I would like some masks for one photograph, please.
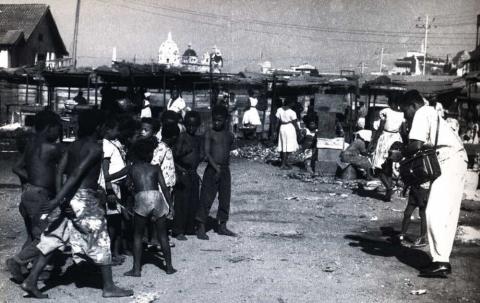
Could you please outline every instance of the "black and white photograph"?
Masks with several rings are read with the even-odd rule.
[[[153,303],[168,302],[272,303],[356,302],[361,303],[430,302],[480,303],[480,0],[0,0],[0,303],[31,302],[83,302]]]

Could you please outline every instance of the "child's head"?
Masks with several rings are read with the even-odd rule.
[[[105,118],[103,112],[97,109],[90,109],[80,112],[78,120],[78,134],[79,138],[96,135],[98,138],[101,134],[101,128],[104,122]]]
[[[389,150],[389,158],[394,162],[399,162],[402,158],[403,143],[398,141],[395,141],[391,146]]]
[[[140,135],[142,138],[146,138],[154,136],[160,129],[160,124],[156,119],[150,118],[142,118],[141,120],[141,124]]]
[[[142,138],[136,141],[133,145],[131,150],[135,159],[136,159],[143,162],[150,163],[153,157],[153,155],[154,151],[158,144],[156,137],[151,137],[147,138]]]
[[[162,141],[166,143],[169,147],[173,147],[175,144],[178,138],[180,132],[177,124],[173,125],[166,125],[162,127]]]
[[[104,138],[109,139],[115,139],[119,138],[120,134],[119,121],[117,117],[110,117],[106,119],[103,130],[104,132]]]
[[[187,133],[191,135],[194,135],[198,129],[201,124],[201,118],[199,112],[194,111],[190,111],[186,113],[185,118],[185,125]]]
[[[129,146],[134,142],[135,142],[137,138],[140,131],[141,126],[140,122],[132,118],[131,116],[127,115],[123,116],[122,114],[122,116],[118,118],[119,124],[119,139],[121,143],[127,146]]]
[[[163,125],[175,125],[179,123],[180,118],[179,114],[173,111],[169,110],[167,110],[167,111],[163,113],[161,118],[162,124]]]
[[[228,110],[223,106],[214,106],[212,110],[212,123],[213,129],[219,131],[219,130],[223,130],[225,126],[227,117],[228,115]]]
[[[45,134],[47,140],[51,142],[56,141],[59,137],[61,133],[61,121],[59,115],[51,111],[47,110],[43,110],[35,115],[35,129],[37,133],[41,133]]]
[[[304,116],[303,120],[306,126],[309,130],[313,132],[314,131],[317,129],[318,119],[317,115],[311,114],[306,114],[308,115]]]

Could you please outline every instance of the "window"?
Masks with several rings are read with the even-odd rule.
[[[38,37],[38,41],[43,41],[43,34],[39,34]]]

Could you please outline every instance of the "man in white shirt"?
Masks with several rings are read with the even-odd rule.
[[[167,110],[170,110],[183,115],[186,108],[186,104],[184,100],[180,95],[180,93],[178,90],[174,90],[171,94],[171,98],[168,102],[167,106]]]
[[[140,117],[141,118],[151,118],[152,116],[150,105],[151,92],[145,92],[144,95],[143,106],[141,110]]]
[[[449,260],[452,249],[458,222],[467,166],[467,156],[460,139],[444,119],[440,117],[438,111],[433,107],[425,105],[423,100],[418,91],[414,90],[404,94],[401,104],[401,108],[407,120],[412,122],[409,134],[409,143],[405,150],[406,155],[411,154],[417,151],[425,144],[434,146],[438,126],[437,154],[442,174],[432,184],[426,210],[428,237],[432,259],[431,264],[421,271],[420,276],[445,278],[451,271]]]

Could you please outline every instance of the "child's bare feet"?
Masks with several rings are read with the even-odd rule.
[[[165,269],[167,270],[165,270],[168,275],[173,274],[177,272],[178,271],[171,266],[170,266]]]
[[[141,272],[139,271],[137,271],[133,269],[124,273],[124,276],[141,277]]]
[[[112,266],[116,266],[121,265],[124,263],[125,259],[125,257],[120,255],[116,255],[118,256],[112,256]]]
[[[25,291],[30,295],[36,298],[41,299],[47,299],[48,297],[48,295],[42,293],[37,287],[35,283],[32,283],[28,281],[25,282],[21,284],[21,288]]]
[[[106,298],[109,297],[125,297],[132,296],[133,294],[133,290],[127,289],[123,289],[116,286],[113,286],[109,288],[105,288],[104,287],[102,296]]]
[[[209,240],[209,238],[207,234],[206,235],[205,226],[204,224],[199,224],[196,234],[198,239],[203,240]]]

